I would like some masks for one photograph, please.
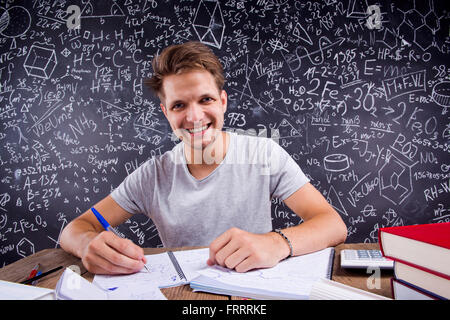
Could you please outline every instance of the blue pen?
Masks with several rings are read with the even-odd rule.
[[[93,206],[91,209],[91,210],[94,214],[105,230],[113,232],[115,235],[122,238],[122,237],[106,220]],[[149,273],[150,273],[150,271],[146,265],[144,263],[144,266]]]

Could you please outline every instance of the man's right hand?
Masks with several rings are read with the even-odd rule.
[[[109,231],[103,231],[92,238],[83,251],[81,257],[83,264],[89,272],[96,274],[129,274],[138,272],[143,268],[146,261],[143,249],[135,244],[130,240],[121,238]]]

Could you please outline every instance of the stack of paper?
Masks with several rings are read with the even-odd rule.
[[[319,279],[313,286],[310,295],[309,300],[392,300],[388,298],[380,295],[375,294],[340,283],[326,279]]]
[[[27,285],[6,281],[0,280],[0,300],[55,300],[54,290],[49,289],[45,288]]]

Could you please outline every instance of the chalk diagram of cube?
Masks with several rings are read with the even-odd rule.
[[[380,195],[390,201],[394,204],[401,204],[412,192],[412,181],[411,168],[396,157],[392,155],[390,160],[386,162],[378,172],[379,179]]]
[[[365,18],[368,16],[366,11],[368,6],[367,0],[350,0],[349,3],[347,10],[347,18],[356,18],[360,19],[361,18]]]
[[[32,45],[29,52],[27,57],[24,63],[24,67],[28,76],[34,76],[39,78],[48,79],[50,78],[57,64],[57,60],[55,50],[42,47],[36,45]]]
[[[225,27],[223,16],[221,11],[220,6],[218,1],[200,1],[197,10],[193,23],[193,27],[197,35],[201,42],[218,48],[221,48]]]

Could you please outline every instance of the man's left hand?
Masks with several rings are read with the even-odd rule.
[[[289,247],[285,240],[277,234],[273,232],[262,234],[251,233],[237,228],[231,228],[215,239],[209,246],[210,255],[207,264],[211,266],[217,264],[227,268],[234,269],[238,272],[246,272],[252,269],[259,268],[267,268],[275,266],[278,262],[289,255]]]

